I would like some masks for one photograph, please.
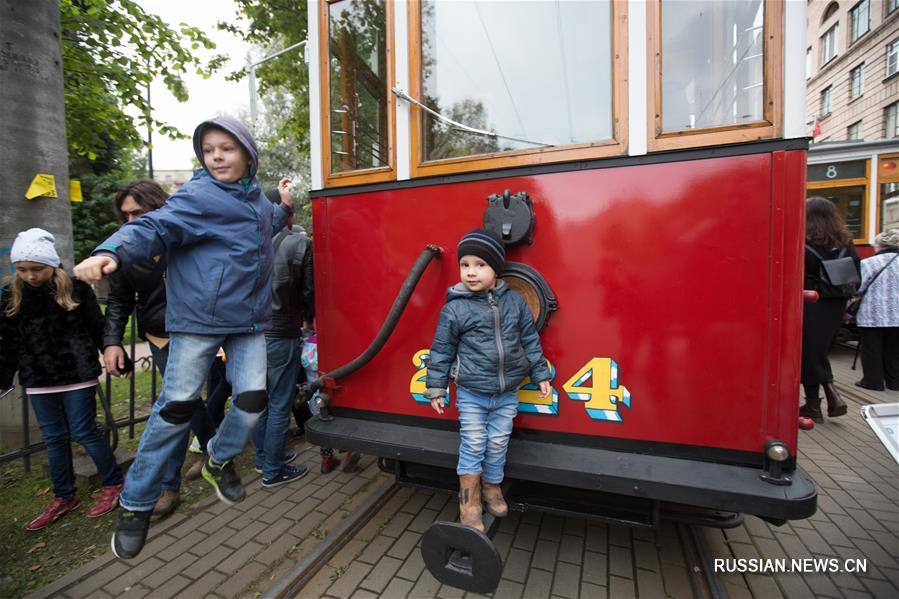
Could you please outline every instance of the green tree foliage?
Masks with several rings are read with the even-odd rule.
[[[176,129],[152,117],[147,105],[146,90],[148,83],[159,77],[174,96],[181,101],[187,100],[189,94],[180,75],[192,70],[206,77],[225,60],[219,55],[206,64],[194,52],[201,47],[210,50],[216,46],[201,30],[183,23],[174,29],[157,16],[147,12],[133,0],[60,0],[62,47],[67,131],[70,154],[95,158],[112,140],[119,149],[135,149],[143,144],[141,133],[148,125],[173,138],[181,135]]]
[[[282,99],[289,101],[289,109],[277,128],[271,132],[274,141],[295,146],[300,154],[308,156],[309,148],[309,72],[302,49],[296,49],[261,65],[256,70],[260,95],[264,98],[273,93],[280,94]],[[245,27],[233,20],[219,23],[219,28],[231,32],[251,44],[261,49],[260,57],[270,55],[280,50],[307,39],[307,0],[235,0],[240,15],[247,23]],[[228,76],[233,80],[239,80],[247,74],[242,69]]]

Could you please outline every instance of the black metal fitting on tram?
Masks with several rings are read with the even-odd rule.
[[[393,332],[425,270],[432,260],[442,257],[444,250],[439,245],[429,244],[423,250],[407,276],[381,328],[369,346],[358,356],[350,362],[324,374],[314,381],[301,384],[294,402],[298,405],[306,403],[317,390],[319,393],[315,400],[321,420],[328,421],[333,419],[328,410],[330,398],[327,394],[320,391],[324,387],[333,387],[336,380],[350,375],[369,363],[381,350]]]

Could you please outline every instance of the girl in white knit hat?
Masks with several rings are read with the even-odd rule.
[[[41,514],[25,526],[28,531],[41,530],[78,506],[70,443],[72,439],[80,443],[95,463],[103,485],[97,501],[88,513],[87,517],[99,517],[116,508],[123,478],[111,448],[96,426],[96,385],[100,374],[99,351],[102,342],[103,318],[92,290],[87,284],[70,278],[60,266],[53,235],[43,229],[33,228],[18,234],[10,252],[15,273],[0,295],[0,389],[11,387],[16,372],[31,402],[47,448],[54,498]]]

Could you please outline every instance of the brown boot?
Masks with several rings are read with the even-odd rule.
[[[846,415],[848,410],[847,404],[842,399],[835,388],[832,383],[827,383],[823,385],[824,394],[826,398],[828,407],[827,412],[828,417],[836,417]]]
[[[459,503],[461,523],[483,533],[485,529],[482,518],[483,508],[482,508],[480,488],[480,475],[460,475],[460,482]]]
[[[500,487],[496,484],[482,482],[482,489],[483,499],[486,505],[487,511],[495,517],[505,517],[508,513],[508,506],[504,498]]]

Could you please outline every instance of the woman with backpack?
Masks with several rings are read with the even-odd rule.
[[[899,258],[899,229],[890,229],[879,234],[875,239],[875,255],[862,261],[862,286],[860,292],[862,296],[857,315],[857,322],[861,336],[860,347],[863,377],[856,385],[863,388],[881,391],[885,388],[899,392]]]
[[[844,416],[848,408],[833,386],[833,376],[828,356],[832,344],[840,328],[847,301],[858,289],[860,260],[853,245],[851,236],[832,202],[822,197],[811,197],[806,200],[806,232],[804,289],[819,292],[818,302],[804,303],[801,373],[801,381],[805,395],[805,402],[798,413],[822,424],[823,417],[819,392],[822,386],[827,402],[827,416],[832,417]]]

